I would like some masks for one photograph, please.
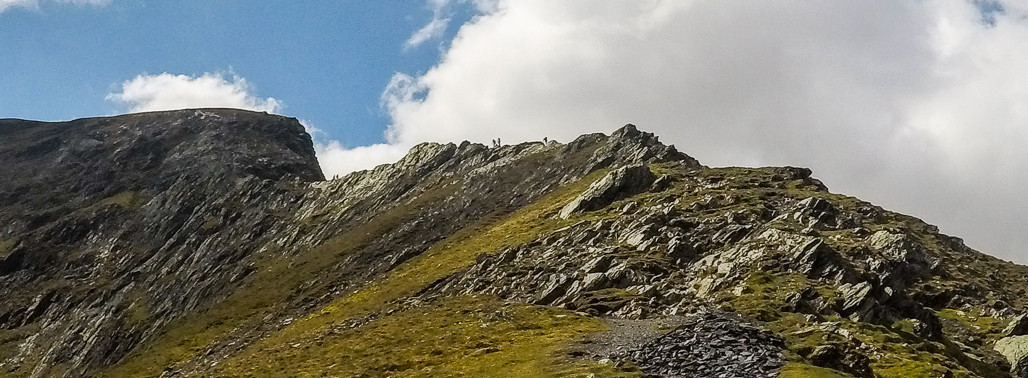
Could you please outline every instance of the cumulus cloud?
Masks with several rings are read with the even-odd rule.
[[[245,79],[235,75],[228,76],[220,73],[208,73],[198,76],[177,75],[163,73],[155,75],[143,74],[122,83],[120,91],[108,95],[107,99],[125,105],[130,112],[138,112],[181,109],[188,108],[216,107],[235,108],[276,113],[282,109],[282,103],[272,97],[262,98],[252,94],[253,88]]]
[[[341,176],[348,173],[373,167],[381,164],[394,163],[404,156],[408,152],[409,147],[392,144],[378,144],[348,148],[344,147],[338,140],[323,140],[315,139],[315,149],[319,162],[326,177]]]
[[[340,141],[330,139],[323,130],[315,126],[308,119],[299,121],[313,138],[316,155],[325,176],[331,178],[382,164],[394,163],[405,155],[408,149],[407,147],[393,144],[378,144],[367,146],[360,146],[353,148],[346,148]]]
[[[553,138],[567,140],[586,132],[609,131],[629,121],[653,132],[709,165],[808,165],[836,191],[856,195],[893,209],[920,216],[988,252],[1028,263],[1028,235],[1021,229],[1028,202],[1020,193],[1028,179],[1021,171],[1028,163],[1028,70],[1023,69],[1028,63],[1028,8],[1016,1],[922,0],[917,2],[785,1],[772,2],[645,0],[493,0],[474,5],[483,13],[462,26],[440,63],[419,77],[398,73],[383,93],[382,103],[394,121],[386,134],[387,146],[406,147],[422,141],[484,141],[499,137],[508,142]]]
[[[15,7],[18,7],[32,9],[38,9],[42,3],[52,3],[77,5],[98,6],[105,6],[111,3],[112,0],[0,0],[0,13]]]

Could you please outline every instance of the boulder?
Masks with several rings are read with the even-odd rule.
[[[608,174],[594,183],[583,193],[561,209],[559,216],[565,220],[573,214],[579,212],[586,212],[601,209],[615,201],[648,190],[652,183],[657,179],[646,165],[633,165],[620,168]]]
[[[806,357],[814,365],[828,368],[849,373],[856,377],[874,377],[870,364],[870,359],[866,356],[856,351],[856,347],[833,343],[818,346]]]
[[[1017,316],[1013,318],[1007,327],[1003,330],[1003,335],[1007,337],[1014,336],[1019,336],[1028,335],[1028,317],[1025,313]]]
[[[1022,378],[1028,378],[1028,336],[1012,336],[998,340],[995,345],[994,350],[1004,356],[1011,365],[1011,372],[1016,376]]]
[[[868,321],[873,322],[878,314],[879,306],[873,295],[873,286],[867,281],[854,284],[843,284],[838,289],[840,296],[841,303],[838,308],[838,312],[854,321]]]
[[[799,272],[810,278],[826,278],[841,282],[847,281],[854,275],[846,265],[845,259],[841,255],[819,238],[812,238],[810,241],[796,248],[793,253],[793,265]]]

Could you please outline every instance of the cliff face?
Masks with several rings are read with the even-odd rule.
[[[567,144],[538,142],[492,148],[470,143],[418,145],[402,161],[324,182],[308,136],[294,119],[235,110],[209,109],[131,115],[56,123],[0,120],[0,125],[0,257],[0,375],[26,376],[329,375],[589,375],[608,376],[725,374],[733,375],[1002,376],[1028,367],[1021,356],[1028,269],[983,255],[916,219],[833,193],[802,168],[709,168],[629,125],[607,135],[585,135]]]
[[[190,312],[209,300],[207,296],[225,289],[242,274],[232,263],[261,245],[266,228],[276,223],[273,212],[288,212],[303,193],[304,183],[323,180],[309,137],[294,119],[230,110],[191,110],[50,123],[0,120],[0,223],[0,326],[4,331],[3,366],[39,376],[51,374],[51,366],[74,373],[86,368],[114,363],[136,343],[164,327],[164,322]],[[231,206],[245,201],[261,206]]]

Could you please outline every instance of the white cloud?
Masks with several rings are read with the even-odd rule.
[[[452,2],[451,0],[426,0],[426,6],[432,11],[432,19],[424,26],[412,34],[404,44],[404,49],[409,50],[418,47],[426,42],[440,38],[449,26],[451,20],[445,15]]]
[[[18,7],[30,9],[38,9],[42,3],[59,3],[86,6],[105,6],[110,4],[112,0],[0,0],[0,13],[15,7]]]
[[[368,146],[361,146],[353,148],[346,148],[340,141],[328,139],[327,134],[322,130],[313,125],[310,121],[301,119],[300,122],[313,138],[315,151],[324,175],[329,178],[372,167],[382,164],[393,163],[397,161],[407,153],[409,147],[393,144],[379,144]]]
[[[408,152],[409,147],[392,144],[379,144],[349,148],[344,147],[339,141],[331,140],[327,141],[315,140],[315,149],[319,162],[326,177],[341,176],[351,172],[366,169],[382,164],[395,163]]]
[[[394,120],[386,135],[389,146],[406,147],[422,141],[484,141],[499,137],[508,142],[554,138],[567,140],[585,132],[608,131],[629,121],[656,133],[708,165],[808,165],[836,191],[857,195],[893,209],[921,216],[988,252],[1028,263],[1028,235],[1022,231],[1028,200],[1019,193],[1027,186],[1028,146],[1028,49],[1028,8],[1015,1],[999,1],[1005,11],[993,14],[996,22],[985,22],[974,2],[964,0],[779,2],[647,0],[482,0],[483,14],[463,25],[439,64],[420,77],[397,74],[383,95],[383,105]]]
[[[436,39],[442,36],[449,24],[450,20],[449,18],[434,17],[429,23],[411,35],[405,43],[405,49],[410,49],[415,48],[430,40]]]
[[[246,80],[235,75],[228,77],[219,73],[208,73],[198,76],[176,75],[163,73],[156,75],[143,74],[123,83],[120,92],[108,94],[107,99],[126,105],[130,112],[138,112],[192,108],[215,107],[236,108],[273,113],[280,112],[282,103],[272,97],[262,98],[252,94],[253,89]]]

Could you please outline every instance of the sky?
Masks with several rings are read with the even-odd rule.
[[[999,257],[1028,264],[1028,197],[1021,194],[1028,177],[1028,4],[1023,0],[846,0],[757,2],[736,0],[447,0],[369,2],[345,1],[284,1],[0,0],[0,117],[52,120],[186,107],[225,106],[267,111],[297,117],[312,131],[322,168],[331,176],[395,161],[416,143],[502,140],[511,143],[548,138],[566,142],[583,133],[609,132],[628,122],[650,131],[709,166],[808,166],[834,192],[849,194],[938,225],[944,233],[961,236],[971,246]]]

